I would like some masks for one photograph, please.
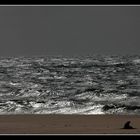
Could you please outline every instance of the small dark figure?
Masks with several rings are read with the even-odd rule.
[[[127,121],[124,125],[123,129],[135,129],[131,126],[130,125],[131,121]]]

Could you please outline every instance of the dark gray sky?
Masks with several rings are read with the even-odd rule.
[[[68,56],[77,55],[91,55],[96,53],[103,54],[134,54],[132,53],[140,54],[140,7],[89,7],[63,7],[65,6],[57,7],[49,7],[0,7],[0,56],[33,55],[64,55]]]

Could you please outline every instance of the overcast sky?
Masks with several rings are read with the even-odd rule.
[[[94,7],[67,7],[63,6],[59,7],[49,7],[0,7],[0,56],[40,55],[64,55],[68,56],[77,55],[90,55],[99,53],[100,54],[134,54],[132,53],[140,54],[140,7]]]

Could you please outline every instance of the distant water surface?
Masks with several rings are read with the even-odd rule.
[[[68,114],[140,114],[140,56],[136,55],[130,56],[129,55],[123,56],[103,56],[98,55],[91,57],[75,57],[71,58],[63,57],[49,57],[45,56],[41,57],[16,57],[0,58],[0,114]]]

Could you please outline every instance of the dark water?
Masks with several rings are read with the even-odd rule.
[[[67,58],[61,57],[37,57],[1,58],[0,61],[0,114],[6,114],[10,113],[17,114],[21,113],[42,114],[140,114],[140,56],[101,56],[97,55],[92,57]]]

